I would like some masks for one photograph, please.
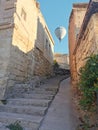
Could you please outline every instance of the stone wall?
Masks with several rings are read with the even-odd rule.
[[[98,29],[97,31],[98,26],[97,22],[98,18],[96,17],[98,17],[98,13],[93,15],[92,15],[87,25],[86,29],[82,38],[81,39],[80,44],[76,51],[76,65],[77,71],[76,69],[77,74],[79,74],[79,71],[81,67],[85,65],[86,59],[86,57],[88,57],[92,54],[98,54]],[[77,75],[76,79],[78,83],[79,75]]]
[[[34,0],[29,0],[27,3],[27,0],[11,0],[9,1],[5,0],[1,0],[0,7],[0,99],[2,99],[7,96],[8,92],[9,93],[11,88],[17,83],[26,82],[27,80],[31,80],[35,75],[41,76],[45,76],[50,74],[52,72],[51,68],[53,63],[53,53],[54,43],[51,35],[49,31],[43,16],[42,15],[39,8],[39,4]],[[40,26],[38,26],[38,18],[40,21]],[[45,49],[46,45],[47,42],[47,49]],[[37,46],[40,45],[42,46]],[[48,52],[47,54],[45,53]]]
[[[28,80],[29,77],[32,76],[33,76],[34,67],[32,58],[32,50],[34,47],[36,37],[36,33],[34,33],[37,29],[37,10],[35,1],[29,0],[29,2],[27,2],[23,0],[17,0],[16,7],[16,11],[14,13],[14,23],[13,36],[11,46],[10,55],[11,53],[10,59],[9,70],[10,74],[9,77],[8,86],[12,87],[17,82],[22,82]],[[31,13],[35,10],[35,14]],[[31,3],[33,6],[30,8]],[[34,25],[34,29],[33,27]],[[30,62],[31,60],[32,62]],[[33,19],[35,20],[32,20]]]
[[[39,13],[39,16],[37,20],[37,36],[35,44],[35,47],[39,48],[43,53],[43,55],[49,62],[53,64],[53,60],[54,46],[54,42],[52,38],[48,28],[46,24],[45,23],[45,19],[44,21],[43,17],[41,13]]]
[[[53,71],[51,63],[44,57],[44,53],[38,48],[36,47],[34,51],[35,63],[34,75],[41,76],[48,76],[52,75]]]
[[[60,67],[61,68],[65,69],[69,69],[69,55],[67,54],[61,54],[55,53],[54,56],[54,60],[56,60]]]
[[[71,77],[73,83],[76,76],[76,71],[75,60],[75,56],[73,55],[74,49],[75,49],[77,40],[81,26],[86,12],[88,4],[86,3],[76,3],[78,4],[73,4],[73,8],[70,16],[69,23],[69,31],[68,29],[69,33],[69,61],[70,63]]]
[[[98,55],[98,11],[97,13],[93,15],[94,22],[94,26],[95,38],[95,45],[94,50],[95,48],[95,53],[97,53]],[[98,5],[97,6],[98,8]]]
[[[14,24],[14,20],[13,15],[15,11],[16,8],[14,4],[15,0],[11,1],[1,0],[0,3],[0,99],[2,99],[5,93],[8,82],[9,76],[10,74],[8,70],[8,64],[9,64],[11,47],[13,32]]]
[[[4,29],[1,24],[0,27],[0,100],[3,95],[4,95],[6,86],[8,81],[9,75],[8,71],[8,67],[10,56],[10,44],[12,41],[11,36],[12,38],[12,33],[11,35],[12,31],[11,27],[10,30],[8,27],[8,29],[6,28]],[[7,38],[6,40],[5,38],[5,34]]]
[[[85,65],[86,59],[88,57],[93,54],[98,54],[98,2],[94,0],[91,0],[88,6],[83,22],[78,36],[75,47],[73,54],[74,62],[73,61],[74,65],[74,66],[73,70],[75,71],[71,71],[72,75],[73,75],[73,81],[74,79],[75,83],[78,83],[79,79],[79,71],[81,67]]]

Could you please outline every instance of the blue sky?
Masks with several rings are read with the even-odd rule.
[[[55,44],[54,50],[56,53],[60,53],[64,54],[65,53],[69,53],[68,46],[68,26],[69,18],[72,8],[72,4],[74,3],[85,2],[89,2],[89,0],[38,0],[40,4],[40,8],[43,15],[50,31],[53,37]],[[63,40],[59,43],[58,39],[57,38],[54,33],[54,30],[59,26],[64,26],[66,28],[67,32],[67,34]]]

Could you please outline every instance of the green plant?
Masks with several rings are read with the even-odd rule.
[[[55,68],[59,68],[59,65],[56,60],[54,60],[53,67]]]
[[[1,100],[1,101],[5,106],[7,104],[7,100]]]
[[[89,130],[95,127],[95,125],[93,124],[91,124],[90,120],[89,115],[85,114],[87,115],[84,115],[83,119],[80,119],[81,122],[82,123],[77,126],[77,130]]]
[[[80,69],[80,77],[79,86],[82,93],[82,97],[80,101],[80,104],[83,110],[85,110],[89,111],[93,110],[93,107],[95,103],[96,91],[98,91],[98,55],[93,55],[89,57],[88,56],[86,64]]]
[[[7,126],[7,128],[9,128],[11,130],[23,130],[22,126],[21,126],[19,121],[16,121],[16,122]]]

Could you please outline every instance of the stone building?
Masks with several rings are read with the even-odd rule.
[[[72,39],[70,37],[71,37],[71,33],[70,28],[71,26],[72,14],[70,18],[69,28],[69,38],[70,38],[69,42],[69,46],[71,46],[73,50],[70,54],[70,58],[72,58],[71,66],[71,70],[72,78],[73,83],[77,83],[79,79],[79,72],[80,68],[84,65],[86,61],[85,58],[91,55],[91,54],[98,53],[98,0],[90,0],[89,5],[88,3],[87,11],[85,7],[86,12],[83,14],[86,14],[82,17],[83,16],[79,16],[83,19],[81,24],[79,32],[77,38],[76,37]],[[75,43],[74,41],[73,43],[73,39],[75,40],[76,39]],[[74,42],[75,46],[72,45]],[[71,52],[71,47],[70,50]]]
[[[67,54],[63,54],[55,53],[54,56],[54,60],[56,60],[59,65],[59,67],[65,69],[69,69],[69,55]]]
[[[87,5],[89,4],[86,3],[76,3],[78,4],[73,4],[73,8],[70,16],[69,23],[69,60],[70,64],[71,76],[72,81],[74,82],[74,78],[76,74],[75,71],[75,61],[74,57],[73,52],[75,48],[78,35],[82,24],[85,13],[87,9]]]
[[[23,82],[30,79],[35,75],[40,76],[50,75],[52,72],[53,57],[54,47],[54,42],[47,26],[43,16],[40,10],[39,3],[34,0],[0,0],[0,99],[2,99],[9,90],[10,88],[14,86],[15,83],[18,83]]]

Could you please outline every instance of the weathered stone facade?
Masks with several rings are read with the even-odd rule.
[[[98,1],[96,0],[90,0],[84,19],[82,23],[82,25],[78,35],[77,40],[75,43],[75,47],[73,51],[72,57],[74,58],[73,67],[71,71],[72,76],[73,78],[73,82],[74,80],[76,84],[77,83],[79,79],[79,71],[81,67],[85,64],[86,60],[85,58],[91,55],[92,54],[98,53]]]
[[[32,78],[34,75],[43,76],[50,74],[51,71],[52,73],[53,53],[54,43],[45,21],[40,11],[39,7],[39,3],[38,3],[34,0],[29,0],[27,3],[27,0],[0,0],[0,98],[1,100],[4,96],[6,92],[7,93],[11,87],[13,87],[15,83],[23,82],[29,79],[33,79]]]
[[[54,60],[56,60],[60,67],[61,68],[65,69],[69,69],[69,55],[67,54],[63,54],[55,53],[54,56]]]
[[[75,66],[75,58],[73,54],[75,48],[78,35],[82,24],[85,13],[87,9],[87,5],[89,4],[81,3],[76,3],[78,4],[73,4],[73,8],[70,16],[69,23],[69,60],[70,64],[71,76],[72,81],[74,82],[74,78],[76,77]]]

